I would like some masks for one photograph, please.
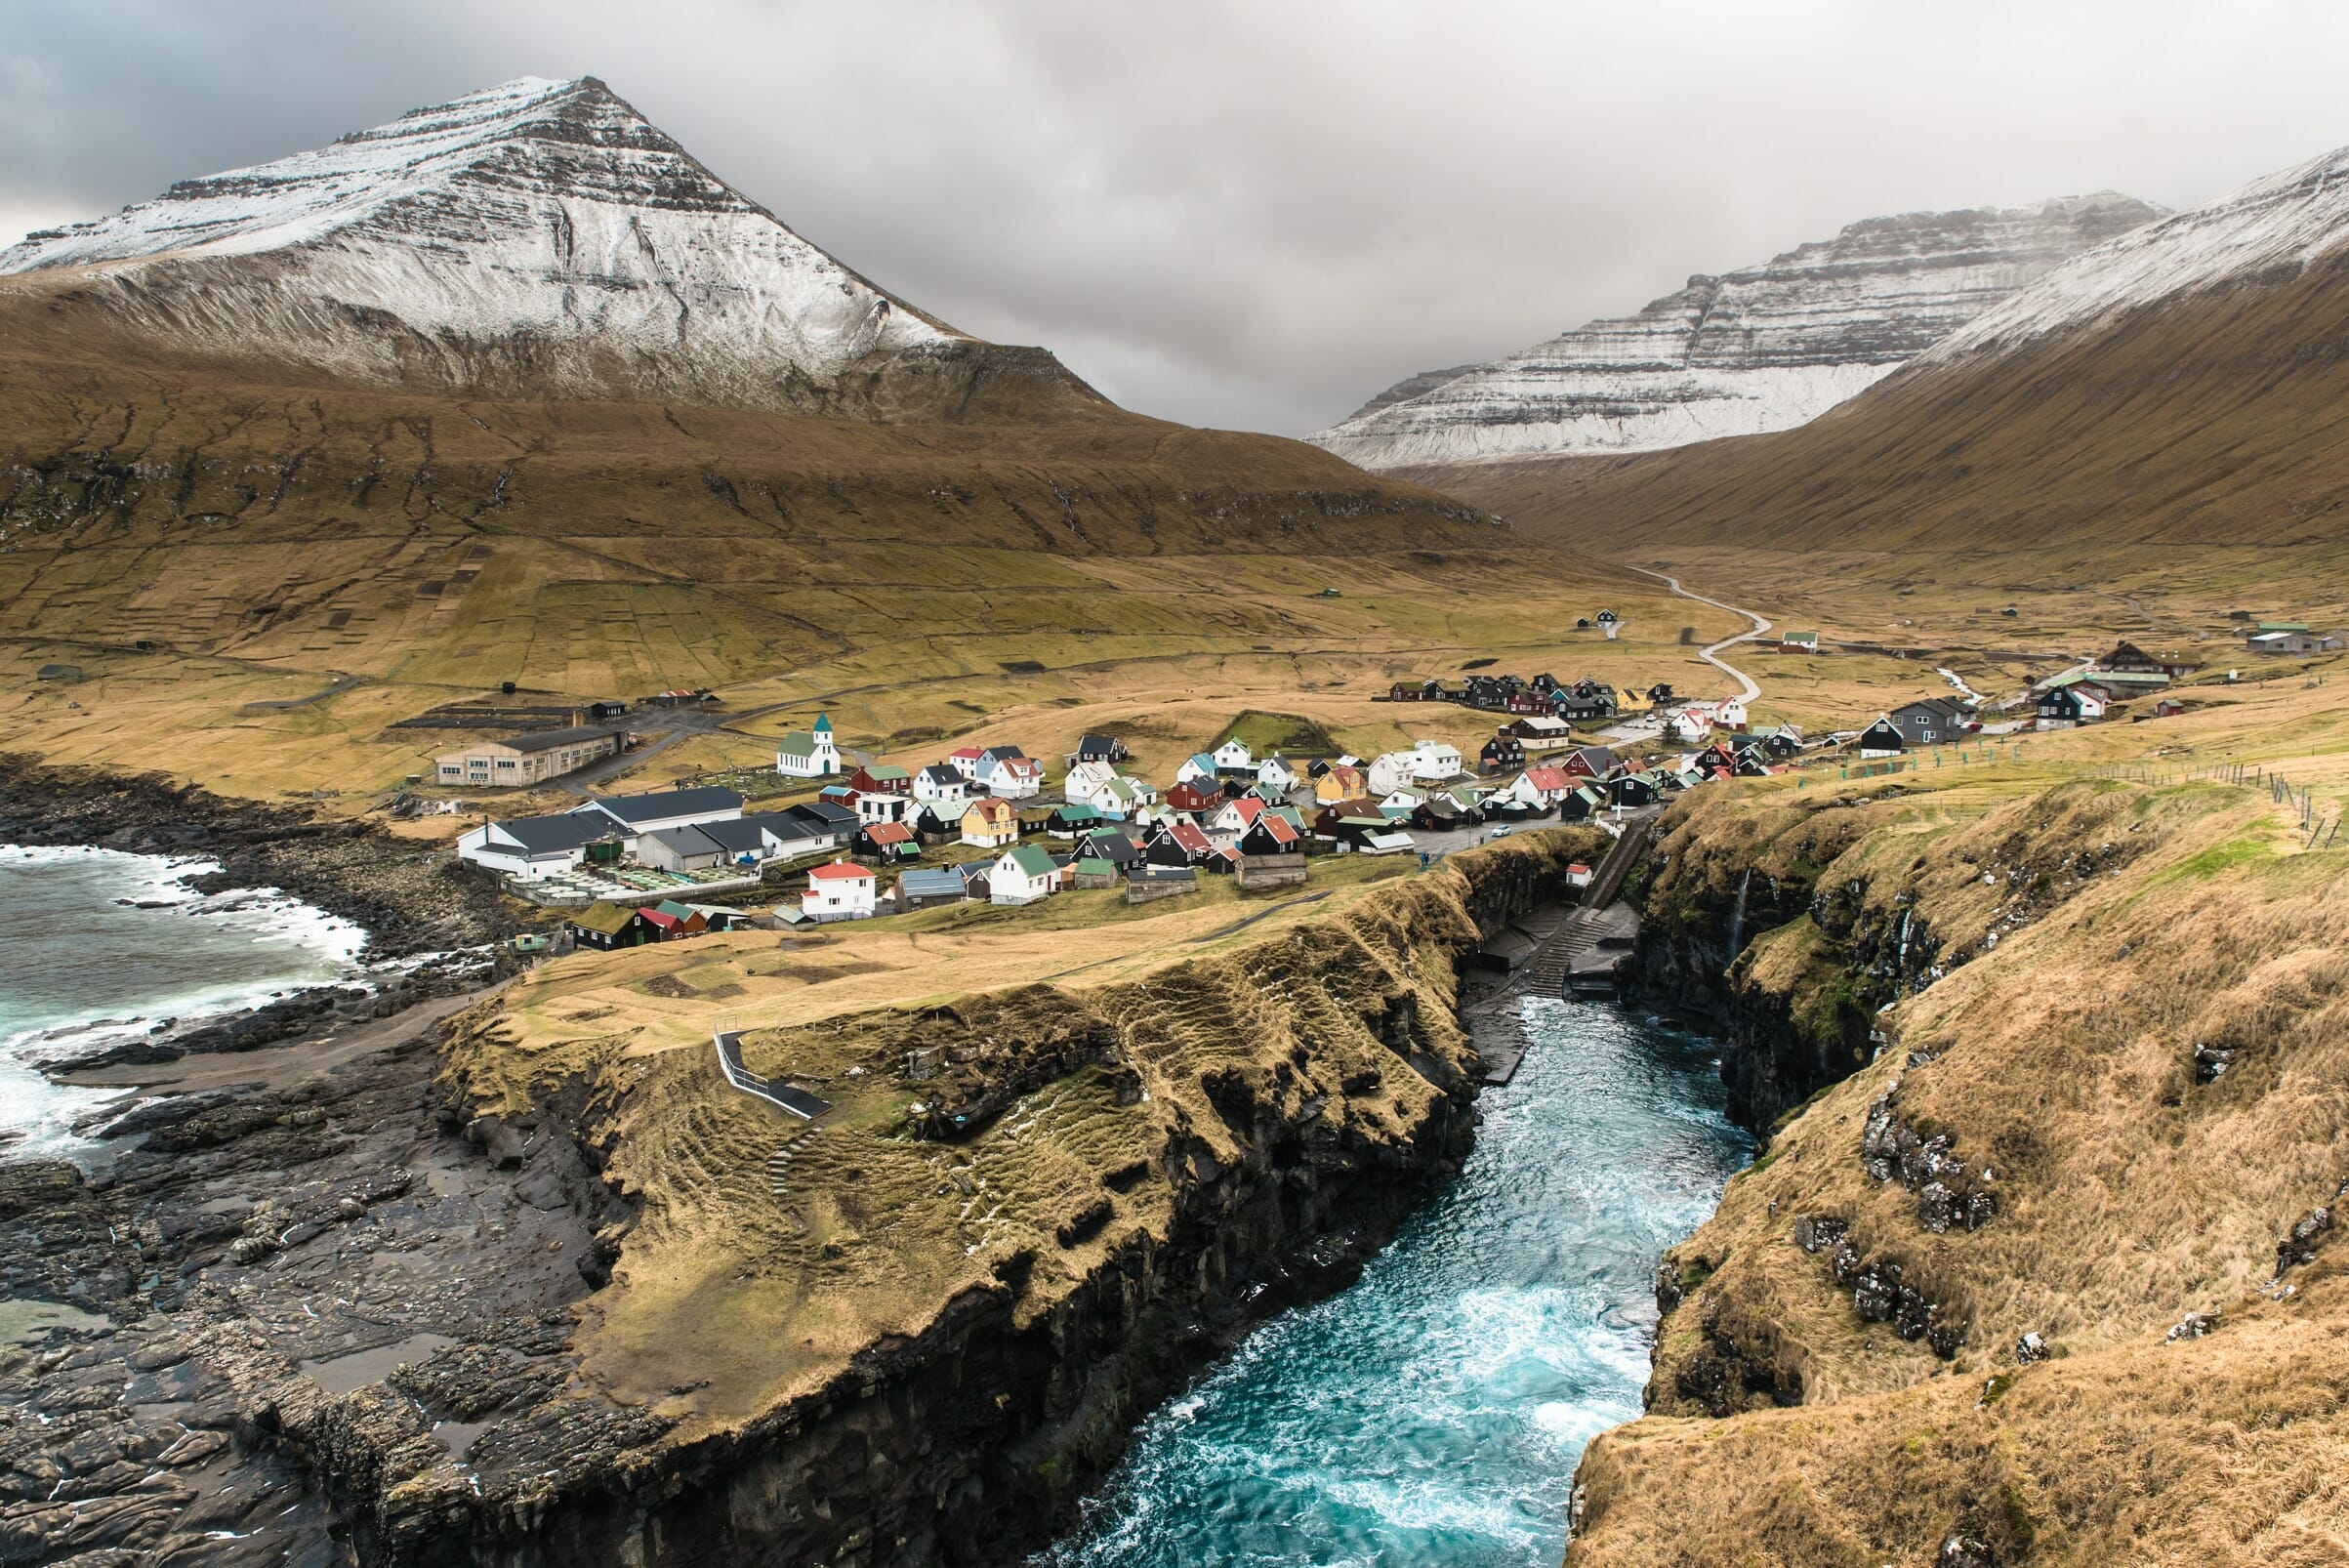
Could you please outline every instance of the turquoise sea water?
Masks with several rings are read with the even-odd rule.
[[[183,881],[206,865],[99,849],[0,847],[0,1155],[82,1156],[96,1151],[73,1128],[102,1112],[115,1092],[58,1086],[31,1068],[29,1058],[65,1059],[148,1030],[164,1018],[188,1019],[253,1006],[278,993],[352,977],[364,934],[358,928],[268,889],[199,895]]]
[[[1637,1416],[1655,1319],[1652,1273],[1662,1250],[1708,1217],[1727,1177],[1751,1157],[1751,1140],[1727,1123],[1711,1046],[1604,1006],[1532,1000],[1522,1005],[1532,1047],[1511,1085],[1486,1091],[1477,1144],[1459,1181],[1413,1219],[1350,1291],[1262,1326],[1232,1356],[1148,1422],[1071,1536],[1033,1560],[1041,1568],[1174,1568],[1204,1564],[1553,1567],[1565,1544],[1572,1469],[1590,1435]]]

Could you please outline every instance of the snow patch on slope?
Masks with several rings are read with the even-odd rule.
[[[1715,277],[1701,275],[1630,317],[1597,320],[1493,364],[1391,389],[1339,426],[1307,438],[1367,468],[1467,462],[1578,452],[1632,452],[1796,427],[1859,392],[1978,314],[2085,248],[2157,216],[2157,208],[2109,192],[2019,208],[1874,218],[1845,227],[1833,241],[1805,244],[1763,265]]]
[[[0,254],[0,274],[77,269],[109,290],[124,316],[212,348],[286,354],[371,379],[402,381],[419,372],[460,381],[498,367],[548,392],[595,392],[617,380],[633,390],[696,389],[754,397],[796,380],[823,384],[869,356],[971,343],[859,277],[721,182],[593,77],[563,83],[527,77],[415,112],[310,152],[184,183],[102,220],[33,234]]]
[[[2008,348],[2056,331],[2086,325],[2108,315],[2174,296],[2251,279],[2289,277],[2340,252],[2349,242],[2349,146],[2253,182],[2206,206],[2164,217],[2080,255],[1952,334],[1919,363],[1941,362],[1980,351]]]

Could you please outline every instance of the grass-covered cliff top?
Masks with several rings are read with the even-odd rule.
[[[2337,1226],[2349,1150],[2349,837],[2313,845],[2267,790],[2196,773],[2223,760],[2246,760],[2314,791],[2319,819],[2349,803],[2349,705],[2300,682],[2228,693],[2184,718],[2035,738],[2024,759],[1798,790],[1781,781],[1700,794],[1675,811],[1650,897],[1685,929],[1720,920],[1751,872],[1750,905],[1771,878],[1807,887],[1810,912],[1750,938],[1732,978],[1751,995],[1780,997],[1798,1031],[1836,986],[1901,998],[1874,1018],[1883,1050],[1787,1122],[1754,1169],[1733,1180],[1716,1217],[1669,1256],[1686,1300],[1664,1322],[1649,1418],[1595,1441],[1582,1470],[1591,1508],[1573,1564],[1681,1563],[1689,1540],[1735,1542],[1752,1563],[1926,1563],[1953,1532],[1986,1547],[1991,1562],[2316,1562],[2336,1556],[2342,1519],[2330,1477],[2349,1452],[2343,1257],[2320,1227],[2307,1247],[2290,1238],[2322,1207]],[[1947,1358],[1900,1330],[1900,1290],[1940,1329],[1959,1341]],[[1795,1244],[1802,1216],[1840,1223],[1847,1260]],[[2189,1311],[2216,1316],[2206,1338],[2164,1339]],[[1901,942],[1932,942],[1932,963],[1900,972]],[[2019,1353],[2023,1336],[2040,1335],[2047,1360]]]
[[[1013,1288],[1022,1319],[1046,1312],[1119,1251],[1166,1242],[1180,1193],[1243,1163],[1266,1126],[1365,1149],[1413,1141],[1470,1051],[1452,1014],[1457,961],[1476,937],[1472,887],[1495,877],[1548,875],[1594,849],[1590,829],[1530,834],[1454,859],[1432,873],[1354,880],[1318,901],[1198,896],[1085,928],[1076,893],[1021,914],[1058,918],[957,930],[954,922],[886,922],[828,931],[813,944],[746,933],[551,965],[465,1020],[449,1057],[452,1086],[477,1105],[586,1104],[613,1181],[641,1207],[605,1287],[585,1303],[577,1344],[598,1391],[678,1420],[679,1440],[725,1427],[826,1384],[862,1350],[922,1332],[962,1292]],[[748,1065],[820,1093],[836,1106],[812,1131],[722,1082],[709,1035],[720,1021],[745,1029]],[[959,1137],[918,1136],[927,1111],[951,1102],[969,1116]],[[793,1154],[778,1176],[768,1162],[787,1143]]]

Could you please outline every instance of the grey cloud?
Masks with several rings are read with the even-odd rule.
[[[1750,263],[1876,212],[1998,203],[2108,186],[2181,206],[2349,140],[2331,70],[2349,37],[2349,12],[2303,4],[1977,5],[1961,9],[1715,0],[1670,6],[1187,0],[1182,4],[729,3],[653,7],[598,0],[320,5],[217,0],[198,6],[99,0],[50,7],[0,4],[0,229],[112,209],[187,176],[283,154],[456,93],[520,74],[598,74],[725,177],[849,264],[968,331],[1049,346],[1135,409],[1179,420],[1298,433],[1328,423],[1402,373],[1506,352],[1592,315],[1629,310],[1687,275]]]

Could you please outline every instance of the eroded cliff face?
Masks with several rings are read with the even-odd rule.
[[[1981,209],[1875,218],[1848,226],[1832,240],[1803,244],[1765,263],[1720,275],[1698,275],[1630,316],[1594,320],[1494,363],[1422,373],[1382,392],[1338,426],[1308,438],[1365,467],[1442,466],[1553,455],[1637,452],[1796,427],[1842,402],[2072,257],[2160,216],[2160,208],[2105,191],[2022,209]]]
[[[512,1060],[492,1011],[473,1019],[451,1054],[446,1112],[493,1147],[516,1118],[569,1131],[607,1193],[576,1336],[530,1380],[482,1368],[474,1346],[447,1346],[398,1375],[392,1388],[319,1404],[285,1439],[328,1476],[368,1562],[511,1564],[809,1561],[894,1565],[1001,1563],[1045,1539],[1123,1448],[1133,1423],[1268,1312],[1344,1286],[1429,1186],[1453,1173],[1473,1133],[1474,1052],[1453,1014],[1459,966],[1485,930],[1552,894],[1583,835],[1530,836],[1234,950],[1086,993],[1046,986],[750,1039],[745,1049],[766,1071],[792,1064],[842,1101],[832,1124],[800,1140],[764,1106],[724,1087],[700,1051],[645,1057],[585,1045],[556,1060]],[[485,1423],[461,1459],[431,1437],[445,1422]]]
[[[1649,887],[1642,984],[1724,1031],[1724,1066],[1745,1118],[1770,1140],[1705,1227],[1667,1255],[1657,1280],[1664,1312],[1646,1402],[1653,1417],[1594,1439],[1582,1465],[1574,1564],[2295,1560],[2341,1516],[2305,1479],[2349,1451],[2349,1376],[2324,1348],[2349,1326],[2329,1239],[2349,1168],[2337,1019],[2349,1002],[2349,953],[2326,913],[2349,877],[2338,857],[2300,853],[2258,793],[2206,785],[2162,790],[2084,780],[2031,794],[1960,790],[1799,803],[1709,790],[1676,810]],[[2248,1464],[2230,1432],[2262,1433]]]

